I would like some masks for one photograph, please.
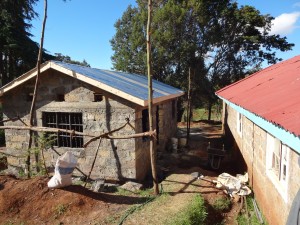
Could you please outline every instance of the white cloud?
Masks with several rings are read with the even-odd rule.
[[[299,28],[296,23],[300,17],[300,12],[295,12],[291,13],[286,13],[282,14],[277,17],[272,21],[272,25],[271,29],[270,34],[275,34],[286,35],[291,33],[297,28]]]

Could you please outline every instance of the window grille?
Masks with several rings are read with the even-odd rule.
[[[80,132],[83,132],[82,115],[82,113],[74,113],[52,112],[43,112],[43,126],[46,127],[56,128],[63,129],[72,130]],[[64,132],[57,132],[59,133],[54,133],[58,136],[57,137],[55,144],[56,146],[61,147],[82,148],[83,146],[83,136],[79,135],[72,135],[68,133]]]

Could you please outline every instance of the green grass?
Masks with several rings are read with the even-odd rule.
[[[194,109],[193,112],[193,121],[206,120],[208,119],[208,110],[204,108],[197,108],[199,109]],[[213,107],[211,116],[211,120],[218,121],[222,120],[221,119],[221,113],[216,110],[216,107]]]
[[[166,224],[173,225],[204,225],[206,220],[207,214],[206,208],[204,204],[204,200],[200,195],[196,195],[195,197],[188,207],[186,208],[173,219],[169,220]]]
[[[256,225],[261,225],[261,224],[258,219],[255,213],[254,207],[252,201],[253,197],[249,196],[247,196],[246,199],[248,213],[248,217],[246,214],[246,211],[245,211],[240,215],[238,216],[237,220],[239,225],[249,225],[247,224]],[[264,223],[262,224],[267,225],[267,223],[263,217]],[[244,208],[245,210],[245,205]]]
[[[208,110],[205,108],[198,108],[193,110],[193,116],[192,121],[208,120]],[[220,121],[222,116],[220,106],[215,105],[214,107],[213,105],[211,116],[211,120],[218,121]],[[182,121],[186,121],[186,111],[185,111],[182,116],[181,122]]]
[[[217,199],[216,199],[213,204],[213,207],[216,211],[221,212],[227,211],[229,210],[231,206],[231,202],[229,198],[225,197],[221,197]]]
[[[56,206],[54,210],[55,218],[57,218],[62,215],[67,211],[67,206],[63,204],[60,204]]]

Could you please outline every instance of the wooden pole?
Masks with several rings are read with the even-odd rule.
[[[36,99],[37,95],[37,91],[39,82],[40,74],[40,68],[42,57],[43,45],[44,39],[44,35],[47,17],[47,0],[44,0],[44,17],[42,26],[42,30],[40,44],[39,52],[37,62],[36,69],[37,67],[37,73],[34,90],[33,98],[30,110],[29,122],[30,126],[33,126],[33,116],[35,108]],[[30,150],[32,146],[33,140],[33,132],[34,131],[30,130],[29,135],[29,141],[28,145],[26,165],[27,165],[27,176],[30,177]]]
[[[190,128],[191,112],[191,68],[189,68],[188,83],[188,88],[187,105],[187,139],[186,144],[187,148],[189,146],[190,132]]]
[[[153,98],[152,79],[152,75],[151,54],[151,32],[152,12],[152,0],[148,0],[148,11],[147,32],[147,62],[148,82],[148,102],[149,122],[149,132],[153,132],[153,114],[152,110],[153,102]],[[150,138],[150,150],[151,166],[153,181],[154,194],[157,195],[159,194],[159,190],[157,177],[156,168],[156,150],[154,147],[154,139],[151,135]]]

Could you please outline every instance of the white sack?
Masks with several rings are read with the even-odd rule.
[[[217,183],[216,186],[217,188],[224,189],[225,192],[231,196],[234,194],[243,195],[249,195],[251,192],[250,188],[246,186],[246,184],[248,181],[248,174],[242,175],[239,174],[235,177],[227,173],[223,173],[219,175],[216,182]]]
[[[49,180],[48,185],[49,188],[59,188],[71,185],[72,183],[72,173],[77,164],[77,160],[75,156],[69,151],[68,150],[65,154],[59,157],[58,158],[56,162],[55,169],[55,173],[53,177]]]

